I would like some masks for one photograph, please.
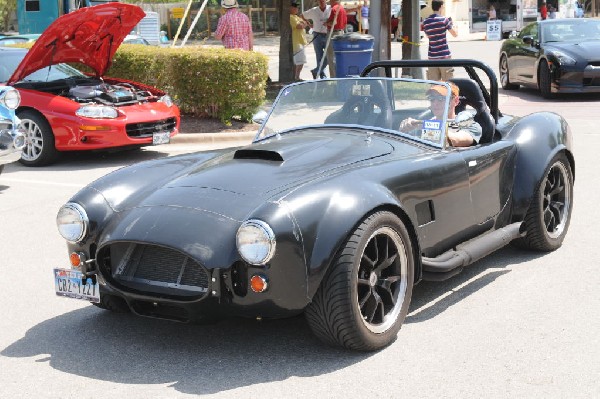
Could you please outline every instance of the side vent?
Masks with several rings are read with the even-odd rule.
[[[415,207],[415,209],[419,226],[422,226],[435,220],[435,215],[433,203],[431,200],[429,200],[419,203]]]
[[[234,159],[252,159],[282,162],[284,161],[283,157],[278,152],[266,150],[250,149],[240,149],[235,152]]]

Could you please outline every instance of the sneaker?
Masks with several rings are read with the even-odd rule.
[[[311,70],[311,72],[313,79],[317,79],[317,72],[315,70]]]
[[[327,76],[324,74],[323,73],[320,77],[320,79],[327,79]]]

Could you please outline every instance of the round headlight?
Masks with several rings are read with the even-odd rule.
[[[89,118],[100,119],[112,119],[117,118],[118,114],[117,110],[113,107],[109,106],[95,105],[85,105],[80,108],[76,111],[76,115]]]
[[[58,229],[62,237],[71,242],[79,242],[84,238],[87,232],[89,221],[88,217],[84,209],[79,205],[75,203],[67,203],[60,208],[56,220]]]
[[[15,89],[10,89],[8,90],[7,90],[2,98],[2,102],[7,108],[11,109],[15,109],[19,106],[21,99],[19,92]]]
[[[243,223],[238,230],[236,237],[236,242],[238,251],[243,259],[248,263],[254,265],[264,265],[271,259],[275,251],[275,236],[270,226],[265,222],[258,220],[248,220]]]

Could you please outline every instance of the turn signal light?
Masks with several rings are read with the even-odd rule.
[[[250,284],[251,288],[254,292],[259,293],[266,291],[268,287],[268,281],[266,277],[262,275],[256,274],[250,278]]]
[[[74,252],[70,254],[70,261],[71,265],[75,268],[78,268],[87,260],[85,254],[84,254],[80,252]]]
[[[108,131],[112,129],[111,126],[97,125],[80,125],[79,128],[83,131]]]

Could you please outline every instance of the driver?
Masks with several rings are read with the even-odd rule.
[[[481,135],[482,129],[480,125],[473,121],[469,127],[460,127],[456,124],[451,122],[448,126],[447,139],[449,145],[457,147],[464,147],[477,144]],[[426,92],[427,98],[430,102],[430,109],[433,115],[432,120],[443,120],[443,115],[445,107],[445,102],[447,94],[447,87],[442,85],[434,85]],[[449,106],[447,114],[447,119],[452,120],[465,113],[470,114],[468,110],[455,115],[455,107],[460,103],[459,92],[459,87],[449,81],[448,83],[451,89],[451,94]],[[417,129],[419,134],[423,126],[424,121],[411,118],[407,118],[400,123],[399,131],[406,133],[413,132]]]

